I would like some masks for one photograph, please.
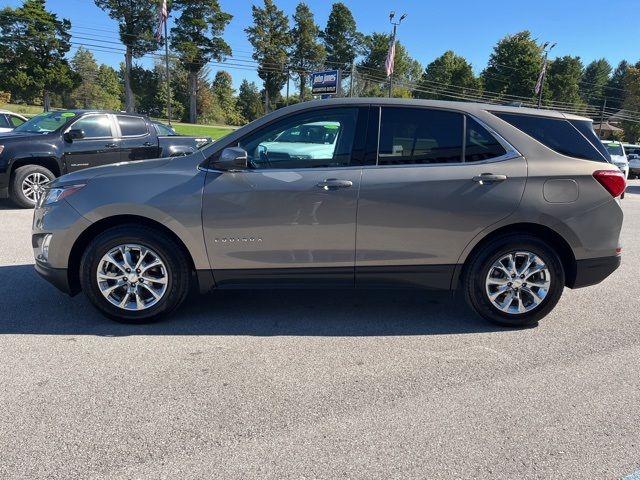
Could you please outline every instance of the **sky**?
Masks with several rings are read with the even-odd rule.
[[[528,29],[540,43],[548,41],[558,42],[550,57],[569,55],[580,56],[585,65],[595,59],[605,58],[614,66],[624,59],[634,63],[640,60],[640,0],[528,0],[479,0],[435,1],[343,0],[353,13],[359,31],[366,34],[375,31],[391,31],[388,16],[392,8],[399,15],[406,12],[407,16],[398,30],[398,38],[408,49],[410,55],[425,66],[447,50],[453,50],[471,62],[477,74],[484,68],[495,44],[504,36]],[[98,62],[117,67],[123,59],[122,47],[119,43],[116,22],[112,20],[90,0],[47,0],[47,9],[72,22],[73,48],[71,54],[82,44],[93,51]],[[211,65],[212,75],[220,68],[231,72],[236,89],[244,78],[260,83],[251,60],[252,48],[243,30],[252,23],[251,4],[262,4],[262,0],[220,0],[221,9],[233,15],[233,19],[227,28],[224,37],[233,50],[233,59],[229,59],[227,66]],[[332,5],[332,0],[305,0],[315,15],[316,22],[323,30]],[[291,16],[300,0],[275,0],[276,5]],[[0,0],[0,7],[21,5],[21,0]],[[148,57],[136,61],[147,67],[153,65],[153,59]]]

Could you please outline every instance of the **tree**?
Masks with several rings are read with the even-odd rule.
[[[622,108],[624,100],[625,82],[625,77],[628,70],[631,66],[626,60],[622,60],[615,69],[605,89],[605,95],[607,98],[607,109],[618,110]]]
[[[315,24],[313,14],[309,8],[305,3],[302,2],[297,5],[295,13],[293,17],[294,21],[294,26],[290,33],[293,40],[293,47],[290,58],[290,63],[293,67],[294,71],[297,75],[300,95],[300,99],[304,100],[307,82],[311,72],[320,68],[325,57],[326,53],[322,44],[318,43],[318,39],[320,32],[319,27]]]
[[[216,75],[211,85],[211,89],[217,103],[224,113],[224,123],[231,125],[241,125],[243,122],[242,116],[238,111],[237,102],[234,96],[234,90],[232,86],[232,77],[228,72],[221,70],[216,73]]]
[[[57,16],[45,9],[45,0],[25,0],[22,6],[14,9],[9,7],[0,10],[0,42],[2,49],[0,56],[0,90],[8,90],[15,100],[32,103],[41,98],[46,111],[49,107],[50,92],[64,93],[72,90],[79,80],[72,72],[64,55],[70,50],[70,32],[71,24],[68,19],[59,20]]]
[[[550,64],[548,68],[548,86],[549,96],[552,101],[563,102],[562,106],[568,104],[575,108],[579,108],[584,105],[580,95],[580,84],[583,74],[583,65],[579,57],[564,56],[554,59]]]
[[[222,11],[217,0],[175,0],[174,5],[182,11],[171,31],[172,36],[171,43],[172,47],[176,50],[183,66],[189,72],[189,89],[190,97],[189,120],[192,124],[197,121],[197,108],[198,74],[206,64],[214,60],[220,62],[232,53],[230,46],[221,38],[227,25],[232,20],[232,15]]]
[[[98,66],[92,53],[83,47],[79,47],[71,62],[73,70],[81,79],[79,86],[73,91],[71,98],[75,105],[85,109],[92,108],[96,108],[96,103],[100,94],[100,90],[97,84]]]
[[[640,112],[640,62],[633,67],[629,67],[626,71],[624,78],[625,97],[623,109],[635,112]],[[640,122],[625,120],[622,124],[624,131],[625,140],[631,143],[636,143],[640,141]]]
[[[481,76],[486,92],[535,99],[535,86],[542,66],[543,56],[542,48],[531,37],[530,32],[525,31],[504,38],[498,42],[491,54],[487,68],[482,72]]]
[[[288,61],[288,50],[291,44],[288,19],[285,13],[274,5],[273,0],[264,0],[264,9],[254,5],[252,7],[253,25],[244,29],[254,49],[253,58],[258,64],[258,76],[264,81],[265,95],[265,112],[269,111],[271,100],[276,101],[280,91],[288,79],[285,67]]]
[[[447,99],[451,99],[450,95],[439,93],[436,91],[446,88],[450,91],[452,95],[476,95],[480,85],[479,79],[474,75],[471,64],[463,57],[455,54],[453,51],[449,50],[428,65],[422,75],[418,83],[418,87],[422,90],[429,90],[435,93],[417,91],[415,95],[418,98]]]
[[[357,32],[356,23],[351,12],[347,6],[341,2],[333,3],[326,27],[321,34],[326,52],[326,63],[329,67],[343,70],[343,78],[347,78],[350,75],[351,65],[355,60],[362,42],[362,36]]]
[[[123,93],[121,85],[118,79],[117,73],[112,67],[102,64],[98,69],[96,82],[98,89],[98,96],[95,107],[100,109],[115,110],[120,110],[122,107],[122,99]]]
[[[120,39],[126,48],[125,55],[124,85],[125,97],[125,110],[132,113],[135,109],[135,103],[131,83],[131,72],[133,64],[133,58],[138,58],[157,49],[158,45],[154,35],[154,29],[158,20],[158,2],[154,0],[94,0],[97,6],[108,13],[110,17],[118,22]]]
[[[385,96],[385,86],[389,84],[386,79],[385,62],[391,40],[391,34],[374,32],[373,34],[364,37],[363,44],[363,51],[364,57],[358,66],[362,71],[362,76],[367,80],[362,94],[366,96]],[[418,62],[410,57],[406,49],[401,42],[396,41],[394,65],[394,82],[399,89],[397,95],[405,95],[400,87],[417,82],[422,72],[422,67]]]
[[[258,118],[264,114],[264,112],[261,100],[261,95],[258,88],[254,82],[248,82],[245,78],[240,85],[237,101],[239,111],[246,121],[250,122]]]
[[[600,103],[605,93],[605,89],[607,85],[612,68],[608,61],[603,58],[598,60],[595,60],[586,67],[583,77],[583,98],[586,104],[593,102]]]

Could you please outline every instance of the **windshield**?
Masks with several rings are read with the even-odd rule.
[[[608,143],[606,144],[605,145],[610,155],[621,156],[625,155],[624,154],[623,148],[621,144],[617,143]]]
[[[72,112],[47,112],[37,115],[21,125],[14,129],[14,132],[35,133],[46,134],[58,130],[76,117],[76,114]]]
[[[275,142],[300,143],[319,144],[331,144],[334,142],[340,125],[328,122],[325,124],[305,124],[294,127],[284,131],[273,140]]]

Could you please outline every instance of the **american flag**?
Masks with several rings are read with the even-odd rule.
[[[159,23],[158,28],[156,34],[156,38],[160,43],[163,38],[164,27],[166,23],[168,17],[167,2],[166,0],[162,0],[159,10]]]
[[[395,47],[396,42],[395,40],[395,36],[393,36],[390,44],[387,56],[385,62],[385,66],[387,77],[391,76],[394,70]]]
[[[542,69],[539,76],[538,80],[535,86],[535,95],[539,94],[540,90],[541,90],[542,86],[543,79],[546,72],[547,64],[547,59],[545,58]]]

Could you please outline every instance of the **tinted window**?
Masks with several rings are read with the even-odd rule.
[[[506,151],[498,141],[483,127],[473,118],[467,117],[466,121],[465,162],[473,162],[487,160],[505,155]]]
[[[74,123],[71,128],[83,130],[86,138],[112,137],[111,126],[111,121],[107,115],[92,115],[82,118]]]
[[[121,135],[125,137],[128,136],[139,136],[147,134],[148,132],[146,123],[144,119],[140,117],[124,116],[117,116],[117,120],[121,131]]]
[[[462,161],[463,121],[463,116],[457,113],[437,110],[406,108],[383,108],[382,113],[378,154],[378,165],[387,165],[449,163]]]
[[[579,130],[566,120],[560,119],[527,115],[498,112],[494,112],[494,115],[504,120],[558,153],[572,157],[590,160],[601,161],[606,161],[606,159],[583,135]]]
[[[25,123],[25,121],[18,117],[11,115],[7,115],[8,119],[12,127],[17,127]]]
[[[619,143],[608,143],[604,145],[607,149],[610,155],[618,156],[622,156],[624,155],[624,151],[622,145]]]
[[[0,114],[0,128],[11,128],[8,121],[6,116],[2,114]]]
[[[606,148],[602,143],[599,138],[594,131],[593,127],[593,123],[589,121],[571,120],[569,122],[585,136],[604,157],[608,160],[610,160],[609,154]]]
[[[155,123],[154,125],[159,135],[169,136],[173,136],[177,135],[175,131],[174,131],[169,127],[163,124]]]
[[[249,167],[258,169],[281,168],[290,169],[339,166],[347,166],[351,164],[351,157],[356,131],[358,108],[331,108],[293,116],[251,134],[241,140],[238,144],[247,151]]]

